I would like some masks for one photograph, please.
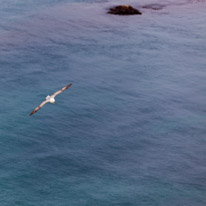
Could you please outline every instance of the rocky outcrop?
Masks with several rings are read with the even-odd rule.
[[[166,5],[156,4],[150,4],[142,6],[142,8],[146,9],[159,10],[163,9],[165,6]]]
[[[118,5],[120,6],[116,6],[114,7],[109,9],[108,13],[110,14],[119,15],[141,15],[142,13],[138,10],[129,5]]]

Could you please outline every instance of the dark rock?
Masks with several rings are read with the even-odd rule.
[[[120,5],[109,9],[108,13],[110,14],[121,15],[141,15],[142,13],[138,10],[134,8],[129,5]]]
[[[165,6],[166,5],[156,4],[149,4],[142,7],[142,8],[146,9],[159,10],[163,9]]]

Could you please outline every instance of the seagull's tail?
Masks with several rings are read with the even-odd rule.
[[[50,96],[49,94],[46,98],[47,101],[50,97]]]

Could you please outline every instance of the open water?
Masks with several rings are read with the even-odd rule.
[[[206,206],[206,1],[176,0],[114,1],[88,0],[84,1],[60,0],[0,0],[0,172],[0,206]],[[115,16],[106,14],[108,7],[122,3],[129,4],[142,10],[143,16]],[[29,114],[45,97],[72,82],[73,87],[56,97],[56,105],[48,104],[30,118]],[[151,3],[160,4],[162,9],[156,10],[141,8]]]

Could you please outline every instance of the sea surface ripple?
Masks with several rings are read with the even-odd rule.
[[[138,16],[115,16],[106,14],[107,8],[118,3],[116,0],[112,1],[24,0],[20,1],[10,0],[0,0],[0,87],[1,93],[0,106],[0,206],[7,206],[111,206],[206,206],[206,200],[206,25],[205,1],[173,1],[149,0],[136,2],[132,0],[124,2],[139,8],[144,15]],[[56,105],[48,104],[30,118],[29,113],[47,96],[69,83],[73,83],[73,87],[56,97]],[[141,7],[152,3],[163,5],[161,10],[146,9]]]

